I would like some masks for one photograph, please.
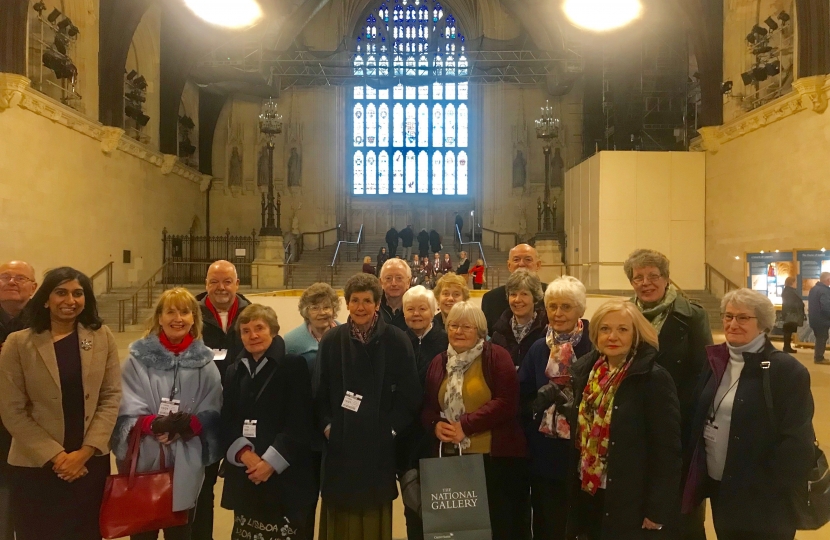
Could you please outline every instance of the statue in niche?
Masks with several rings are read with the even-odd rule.
[[[242,174],[243,164],[238,147],[233,147],[229,168],[228,182],[228,186],[233,187],[242,187],[242,181],[243,177]]]
[[[517,150],[516,155],[513,161],[512,174],[512,186],[515,188],[524,188],[526,181],[526,159],[522,150]]]
[[[267,147],[263,147],[260,152],[260,155],[258,161],[257,187],[262,190],[267,189],[269,181],[269,155]]]
[[[301,186],[302,164],[302,160],[296,147],[292,147],[287,167],[288,167],[288,187],[297,187]]]
[[[555,152],[551,162],[551,188],[564,188],[564,162],[559,148],[555,148]]]

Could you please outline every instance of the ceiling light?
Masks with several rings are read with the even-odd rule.
[[[768,34],[768,30],[756,24],[752,27],[752,32],[761,37],[765,36]]]
[[[724,94],[730,94],[733,88],[733,81],[729,80],[728,80],[722,83],[722,93]]]
[[[769,27],[770,31],[774,31],[778,29],[779,25],[776,23],[772,17],[768,17],[765,21],[765,24]]]
[[[765,68],[768,75],[773,76],[780,74],[780,61],[778,60],[773,61],[773,62],[766,64]]]
[[[600,32],[616,29],[627,25],[640,17],[643,11],[643,6],[640,0],[564,0],[563,10],[568,19],[576,26],[588,30]]]
[[[53,10],[47,18],[47,21],[51,23],[55,23],[55,22],[62,13],[61,12],[61,11],[56,8],[53,9]]]
[[[826,250],[824,247],[819,251],[823,252],[827,251]]]
[[[220,26],[231,28],[241,28],[251,26],[263,17],[263,12],[257,0],[184,0],[185,4],[195,14],[209,23]]]
[[[781,24],[786,24],[791,18],[789,14],[788,14],[784,11],[782,11],[778,16],[777,18],[783,23]]]
[[[736,261],[737,260],[740,260],[740,256],[735,256]]]
[[[754,81],[753,71],[749,71],[741,74],[742,82],[743,80],[744,85],[749,85],[753,83]]]
[[[760,82],[764,81],[768,78],[768,74],[765,66],[760,65],[752,69],[752,73],[755,79]]]

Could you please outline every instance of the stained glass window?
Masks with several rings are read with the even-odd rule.
[[[352,139],[348,152],[353,179],[353,195],[419,194],[448,195],[467,195],[469,191],[469,136],[470,124],[468,100],[470,67],[463,34],[452,14],[445,12],[439,0],[381,0],[359,27],[353,59],[354,86],[350,96]]]

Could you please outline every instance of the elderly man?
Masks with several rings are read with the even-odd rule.
[[[21,261],[12,261],[0,265],[0,350],[8,335],[25,328],[20,316],[24,308],[37,288],[34,269],[28,263]],[[10,511],[10,491],[7,462],[12,437],[0,423],[0,540],[14,540],[14,535]]]
[[[251,303],[243,296],[238,294],[239,280],[235,266],[227,260],[220,260],[213,263],[208,269],[206,277],[206,292],[198,295],[203,321],[203,339],[205,344],[215,351],[215,362],[223,378],[226,369],[244,349],[241,339],[234,327],[237,315]],[[192,540],[213,540],[214,506],[214,487],[218,477],[219,463],[206,467],[204,481],[197,503],[197,509],[192,525]]]
[[[815,335],[814,361],[818,364],[826,363],[824,356],[830,330],[830,272],[822,272],[820,276],[819,280],[809,292],[808,303],[808,308],[809,324]]]
[[[481,308],[486,317],[488,326],[488,332],[491,336],[493,332],[493,327],[502,315],[509,307],[508,299],[505,286],[501,286],[486,293],[482,299]],[[537,273],[541,267],[541,262],[535,248],[527,244],[519,244],[510,250],[507,265],[508,269],[511,274],[520,268],[525,268],[533,273]],[[547,284],[542,283],[542,290],[547,289]]]
[[[387,260],[380,272],[380,280],[383,291],[380,308],[380,312],[385,322],[397,327],[406,332],[407,328],[403,311],[403,295],[409,288],[411,284],[412,271],[407,262],[396,258]]]
[[[707,358],[706,349],[713,341],[707,313],[703,308],[683,297],[671,283],[669,277],[669,261],[665,255],[654,250],[640,249],[632,253],[624,264],[624,269],[636,295],[631,299],[659,334],[659,352],[655,360],[671,374],[676,386],[681,408],[682,425],[686,425],[686,421],[693,412],[694,400],[694,390]],[[705,539],[704,523],[705,515],[705,504],[695,513],[681,517],[681,538],[685,540]],[[684,449],[687,442],[683,440]]]

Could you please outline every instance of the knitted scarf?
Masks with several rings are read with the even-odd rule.
[[[465,373],[470,366],[483,352],[484,340],[480,339],[474,347],[462,353],[457,353],[450,344],[448,348],[448,360],[446,368],[447,374],[447,384],[444,399],[444,412],[447,420],[454,422],[459,422],[462,415],[466,413],[462,392]],[[468,449],[471,443],[468,435],[461,441],[460,446],[462,450]]]
[[[667,288],[663,299],[656,305],[651,307],[647,307],[637,298],[633,299],[636,305],[659,334],[660,331],[670,312],[674,302],[677,297],[677,291],[671,283]]]
[[[579,408],[578,423],[580,450],[580,465],[581,489],[593,495],[600,488],[607,464],[606,460],[609,448],[610,432],[614,397],[631,364],[631,356],[619,367],[612,370],[606,358],[603,354],[595,364],[590,374],[588,382],[583,392],[583,397]]]
[[[357,327],[349,317],[348,322],[352,336],[359,341],[364,344],[368,343],[376,330],[378,320],[379,318],[377,310],[374,314],[371,324],[366,331],[364,331]]]

